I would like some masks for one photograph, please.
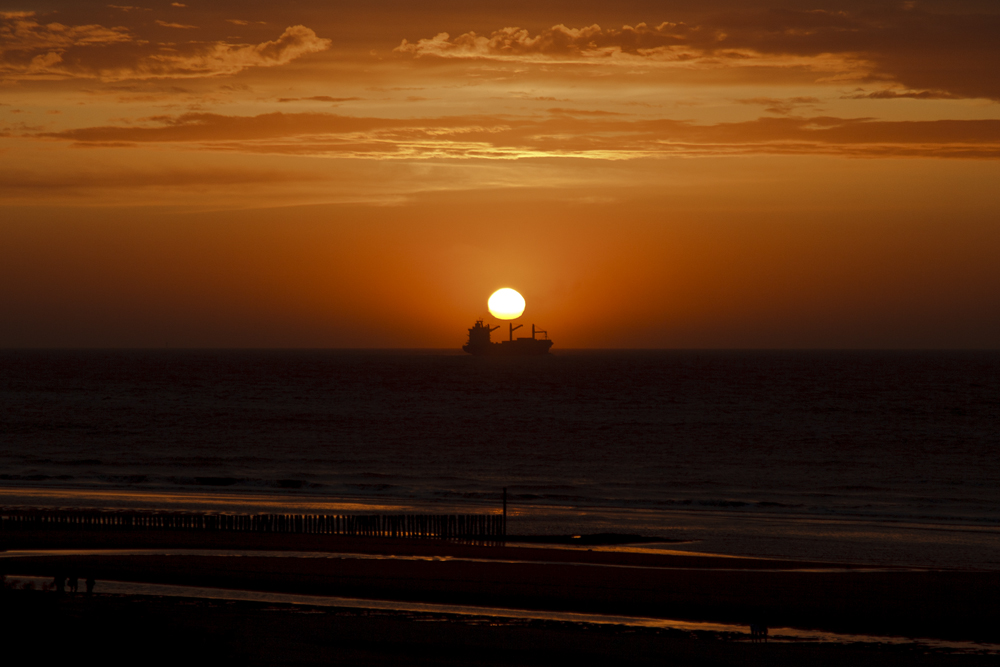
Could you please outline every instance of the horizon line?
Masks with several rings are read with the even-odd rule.
[[[4,347],[0,346],[0,352],[59,351],[232,351],[361,352],[407,352],[444,353],[473,357],[458,347],[291,347],[235,346],[231,347],[209,346],[32,346]],[[845,352],[1000,352],[1000,347],[858,347],[561,347],[548,355],[557,356],[561,352]]]

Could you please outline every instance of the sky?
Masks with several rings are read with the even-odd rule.
[[[0,1],[0,347],[154,347],[459,348],[496,288],[517,288],[528,304],[520,323],[546,329],[558,348],[999,348],[1000,329],[1000,9],[994,1],[888,2],[738,1],[444,0],[144,2],[135,6],[76,0]]]

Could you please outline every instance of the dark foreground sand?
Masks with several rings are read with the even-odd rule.
[[[788,667],[811,666],[892,667],[897,666],[996,665],[996,656],[954,655],[907,646],[751,643],[716,634],[544,621],[509,620],[410,613],[304,607],[258,603],[134,596],[68,595],[34,591],[9,591],[0,595],[0,607],[8,648],[19,647],[22,655],[63,663],[90,658],[104,665],[166,665],[177,667],[206,664],[289,665],[437,665],[441,666],[512,665],[656,665],[693,666],[726,665]]]
[[[296,558],[262,555],[238,557],[159,555],[85,555],[50,554],[0,559],[0,570],[9,575],[54,576],[58,574],[113,580],[309,594],[643,616],[743,624],[761,620],[771,625],[854,633],[1000,642],[995,614],[1000,592],[1000,572],[874,571],[761,560],[462,545],[429,541],[168,532],[164,533],[6,534],[2,545],[8,549],[49,547],[278,549],[483,559],[479,560],[415,560]],[[253,658],[262,664],[314,664],[333,661],[360,664],[552,664],[570,660],[583,664],[777,665],[824,664],[908,664],[995,663],[997,657],[955,656],[903,647],[753,644],[720,635],[615,627],[600,627],[545,621],[483,621],[481,625],[454,617],[354,610],[306,609],[258,603],[72,596],[26,591],[7,591],[3,605],[7,635],[45,646],[45,636],[74,637],[109,656],[156,651],[169,663],[176,652],[197,655],[207,652],[244,662]]]

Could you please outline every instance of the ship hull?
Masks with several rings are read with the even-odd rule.
[[[535,339],[526,338],[506,341],[476,345],[465,344],[462,351],[478,356],[532,356],[548,354],[553,342],[546,339]]]

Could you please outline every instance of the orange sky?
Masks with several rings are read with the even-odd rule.
[[[546,328],[559,347],[999,347],[1000,332],[1000,11],[992,2],[621,2],[428,2],[306,2],[158,2],[132,6],[76,1],[5,3],[0,12],[0,346],[458,347],[494,289],[514,286],[528,301],[522,322]]]

